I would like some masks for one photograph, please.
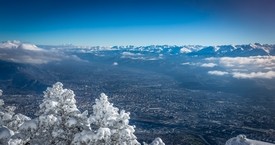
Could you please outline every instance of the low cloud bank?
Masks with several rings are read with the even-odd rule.
[[[7,41],[5,42],[0,43],[0,58],[1,60],[13,62],[18,63],[38,64],[44,64],[53,61],[58,61],[62,58],[56,54],[50,51],[45,50],[36,46],[37,45],[26,43],[22,43],[19,41]]]
[[[124,58],[136,60],[157,60],[162,59],[162,55],[154,56],[147,56],[143,54],[139,53],[126,52],[122,52],[121,54],[121,58]]]
[[[213,57],[205,59],[207,61],[212,63],[208,63],[208,64],[215,63],[226,70],[232,77],[240,79],[271,79],[275,78],[275,56],[252,56],[248,57],[216,57],[218,58]],[[220,74],[214,71],[209,71],[208,74],[215,75]]]
[[[23,43],[19,41],[6,41],[0,43],[0,60],[18,63],[33,64],[44,64],[55,61],[60,61],[63,59],[67,59],[80,60],[77,56],[73,55],[66,55],[65,53],[55,49],[46,49],[40,48],[33,44],[27,43]]]

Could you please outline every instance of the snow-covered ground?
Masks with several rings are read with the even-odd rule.
[[[274,145],[274,144],[261,141],[254,140],[246,138],[246,136],[244,135],[239,135],[236,137],[234,137],[228,140],[225,145]]]

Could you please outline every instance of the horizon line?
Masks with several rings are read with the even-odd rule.
[[[14,40],[2,40],[0,41],[1,43],[8,42],[13,42],[24,43],[37,45],[52,46],[69,46],[86,47],[113,47],[120,46],[118,47],[125,46],[123,47],[130,46],[138,47],[151,46],[225,46],[234,45],[232,46],[241,45],[249,45],[253,44],[266,45],[275,45],[275,43],[261,43],[257,42],[243,43],[232,44],[232,43],[223,44],[219,44],[213,45],[215,44],[210,45],[198,44],[155,44],[137,45],[132,44],[120,45],[92,45],[76,44],[72,43],[54,44],[45,44],[32,42],[28,41]]]

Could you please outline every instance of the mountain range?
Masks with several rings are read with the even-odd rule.
[[[160,45],[138,46],[134,46],[130,45],[126,46],[111,46],[107,47],[97,46],[87,47],[89,46],[82,47],[84,46],[64,45],[55,46],[45,45],[37,45],[43,48],[51,48],[66,49],[66,51],[70,51],[77,52],[86,53],[98,51],[129,51],[139,53],[157,53],[165,55],[176,55],[199,56],[208,56],[219,57],[228,56],[230,57],[243,56],[274,55],[275,55],[275,45],[273,44],[266,44],[254,43],[254,44],[232,45],[205,46],[199,45],[185,45],[181,46],[171,45]]]

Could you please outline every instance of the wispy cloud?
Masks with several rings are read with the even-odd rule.
[[[213,63],[205,63],[201,64],[201,67],[210,67],[211,68],[217,66],[217,64]]]
[[[275,71],[270,71],[266,72],[253,72],[249,73],[233,72],[232,74],[234,78],[245,79],[261,78],[262,79],[270,79],[275,78]]]
[[[188,62],[185,62],[181,63],[181,65],[194,65],[192,63]]]
[[[143,54],[139,53],[126,52],[122,52],[121,54],[121,58],[126,58],[136,60],[157,60],[162,59],[163,56],[162,55],[154,56],[147,56]]]
[[[214,75],[221,76],[229,74],[228,72],[215,70],[213,71],[208,71],[208,74]]]

